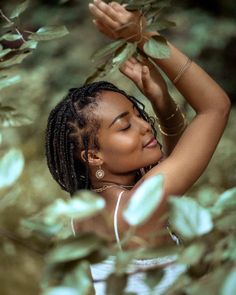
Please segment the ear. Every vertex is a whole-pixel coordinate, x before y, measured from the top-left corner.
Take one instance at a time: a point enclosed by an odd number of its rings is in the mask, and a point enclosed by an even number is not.
[[[103,159],[101,153],[99,151],[91,150],[92,149],[88,150],[88,155],[87,153],[88,161],[89,165],[94,166],[98,166],[103,164]],[[86,153],[84,149],[82,152],[81,150],[81,157],[85,163],[86,161]]]

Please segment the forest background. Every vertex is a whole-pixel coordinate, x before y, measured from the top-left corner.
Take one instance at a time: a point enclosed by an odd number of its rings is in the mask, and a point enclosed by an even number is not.
[[[40,42],[37,49],[22,62],[11,69],[11,74],[20,75],[22,79],[17,83],[0,89],[0,100],[1,106],[7,106],[13,109],[0,108],[0,118],[1,122],[0,131],[0,154],[1,158],[10,149],[15,148],[22,151],[24,159],[24,170],[14,185],[3,187],[0,191],[0,294],[6,295],[17,294],[38,294],[42,268],[44,264],[40,250],[40,245],[44,242],[37,237],[33,237],[20,226],[20,221],[25,218],[31,216],[58,198],[68,199],[68,195],[60,189],[49,174],[45,159],[44,135],[48,114],[53,107],[66,93],[67,89],[81,85],[93,71],[95,66],[91,60],[91,56],[95,49],[99,48],[109,41],[94,29],[88,9],[88,1],[70,0],[41,1],[31,1],[29,7],[23,12],[17,25],[20,30],[35,31],[40,27],[52,25],[65,25],[69,31],[67,35],[55,40]],[[190,191],[189,195],[203,198],[209,194],[216,195],[228,189],[236,186],[236,112],[235,108],[236,98],[236,5],[233,0],[199,1],[180,1],[175,1],[165,14],[171,20],[176,22],[177,26],[162,33],[203,67],[226,91],[230,97],[233,105],[227,129],[207,170]],[[140,93],[118,71],[106,79],[140,97]],[[1,1],[0,6],[5,15],[9,15],[21,1]],[[170,86],[173,97],[180,102],[190,117],[193,111],[187,106],[183,104],[181,96],[174,88]],[[3,48],[18,48],[21,44],[21,40],[10,41],[0,40]],[[14,119],[5,119],[8,114],[18,114],[18,123],[14,123]],[[1,27],[5,21],[1,17]],[[24,125],[16,127],[8,125],[20,125]]]

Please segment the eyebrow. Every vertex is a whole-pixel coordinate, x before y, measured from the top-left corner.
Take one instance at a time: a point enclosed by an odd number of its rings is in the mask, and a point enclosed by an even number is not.
[[[111,123],[108,128],[110,128],[117,120],[122,118],[128,115],[130,113],[127,111],[125,112],[124,112],[117,116]],[[133,104],[132,108],[133,106],[133,110],[134,109],[137,107]]]
[[[108,128],[110,128],[117,120],[122,118],[128,115],[130,113],[127,111],[125,112],[124,112],[118,115],[111,123]]]

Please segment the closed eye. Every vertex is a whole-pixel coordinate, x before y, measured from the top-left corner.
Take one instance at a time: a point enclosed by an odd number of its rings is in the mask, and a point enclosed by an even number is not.
[[[127,130],[132,126],[130,125],[129,125],[125,128],[121,129],[121,131],[125,131]]]

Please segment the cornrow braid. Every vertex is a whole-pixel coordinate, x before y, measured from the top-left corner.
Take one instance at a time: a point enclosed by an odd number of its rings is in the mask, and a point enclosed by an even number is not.
[[[46,151],[47,164],[53,177],[59,184],[61,188],[73,195],[77,190],[84,189],[88,189],[90,186],[88,158],[88,149],[92,147],[99,150],[99,144],[96,135],[99,128],[99,120],[94,116],[93,111],[98,104],[98,94],[102,91],[113,91],[122,94],[133,103],[138,110],[143,119],[151,124],[155,137],[156,133],[154,126],[154,119],[147,114],[144,109],[144,105],[134,97],[128,95],[111,83],[102,81],[84,85],[79,88],[72,88],[64,99],[58,103],[50,113],[47,124],[45,139],[46,141],[45,147]],[[85,150],[85,161],[81,157],[81,150]]]

